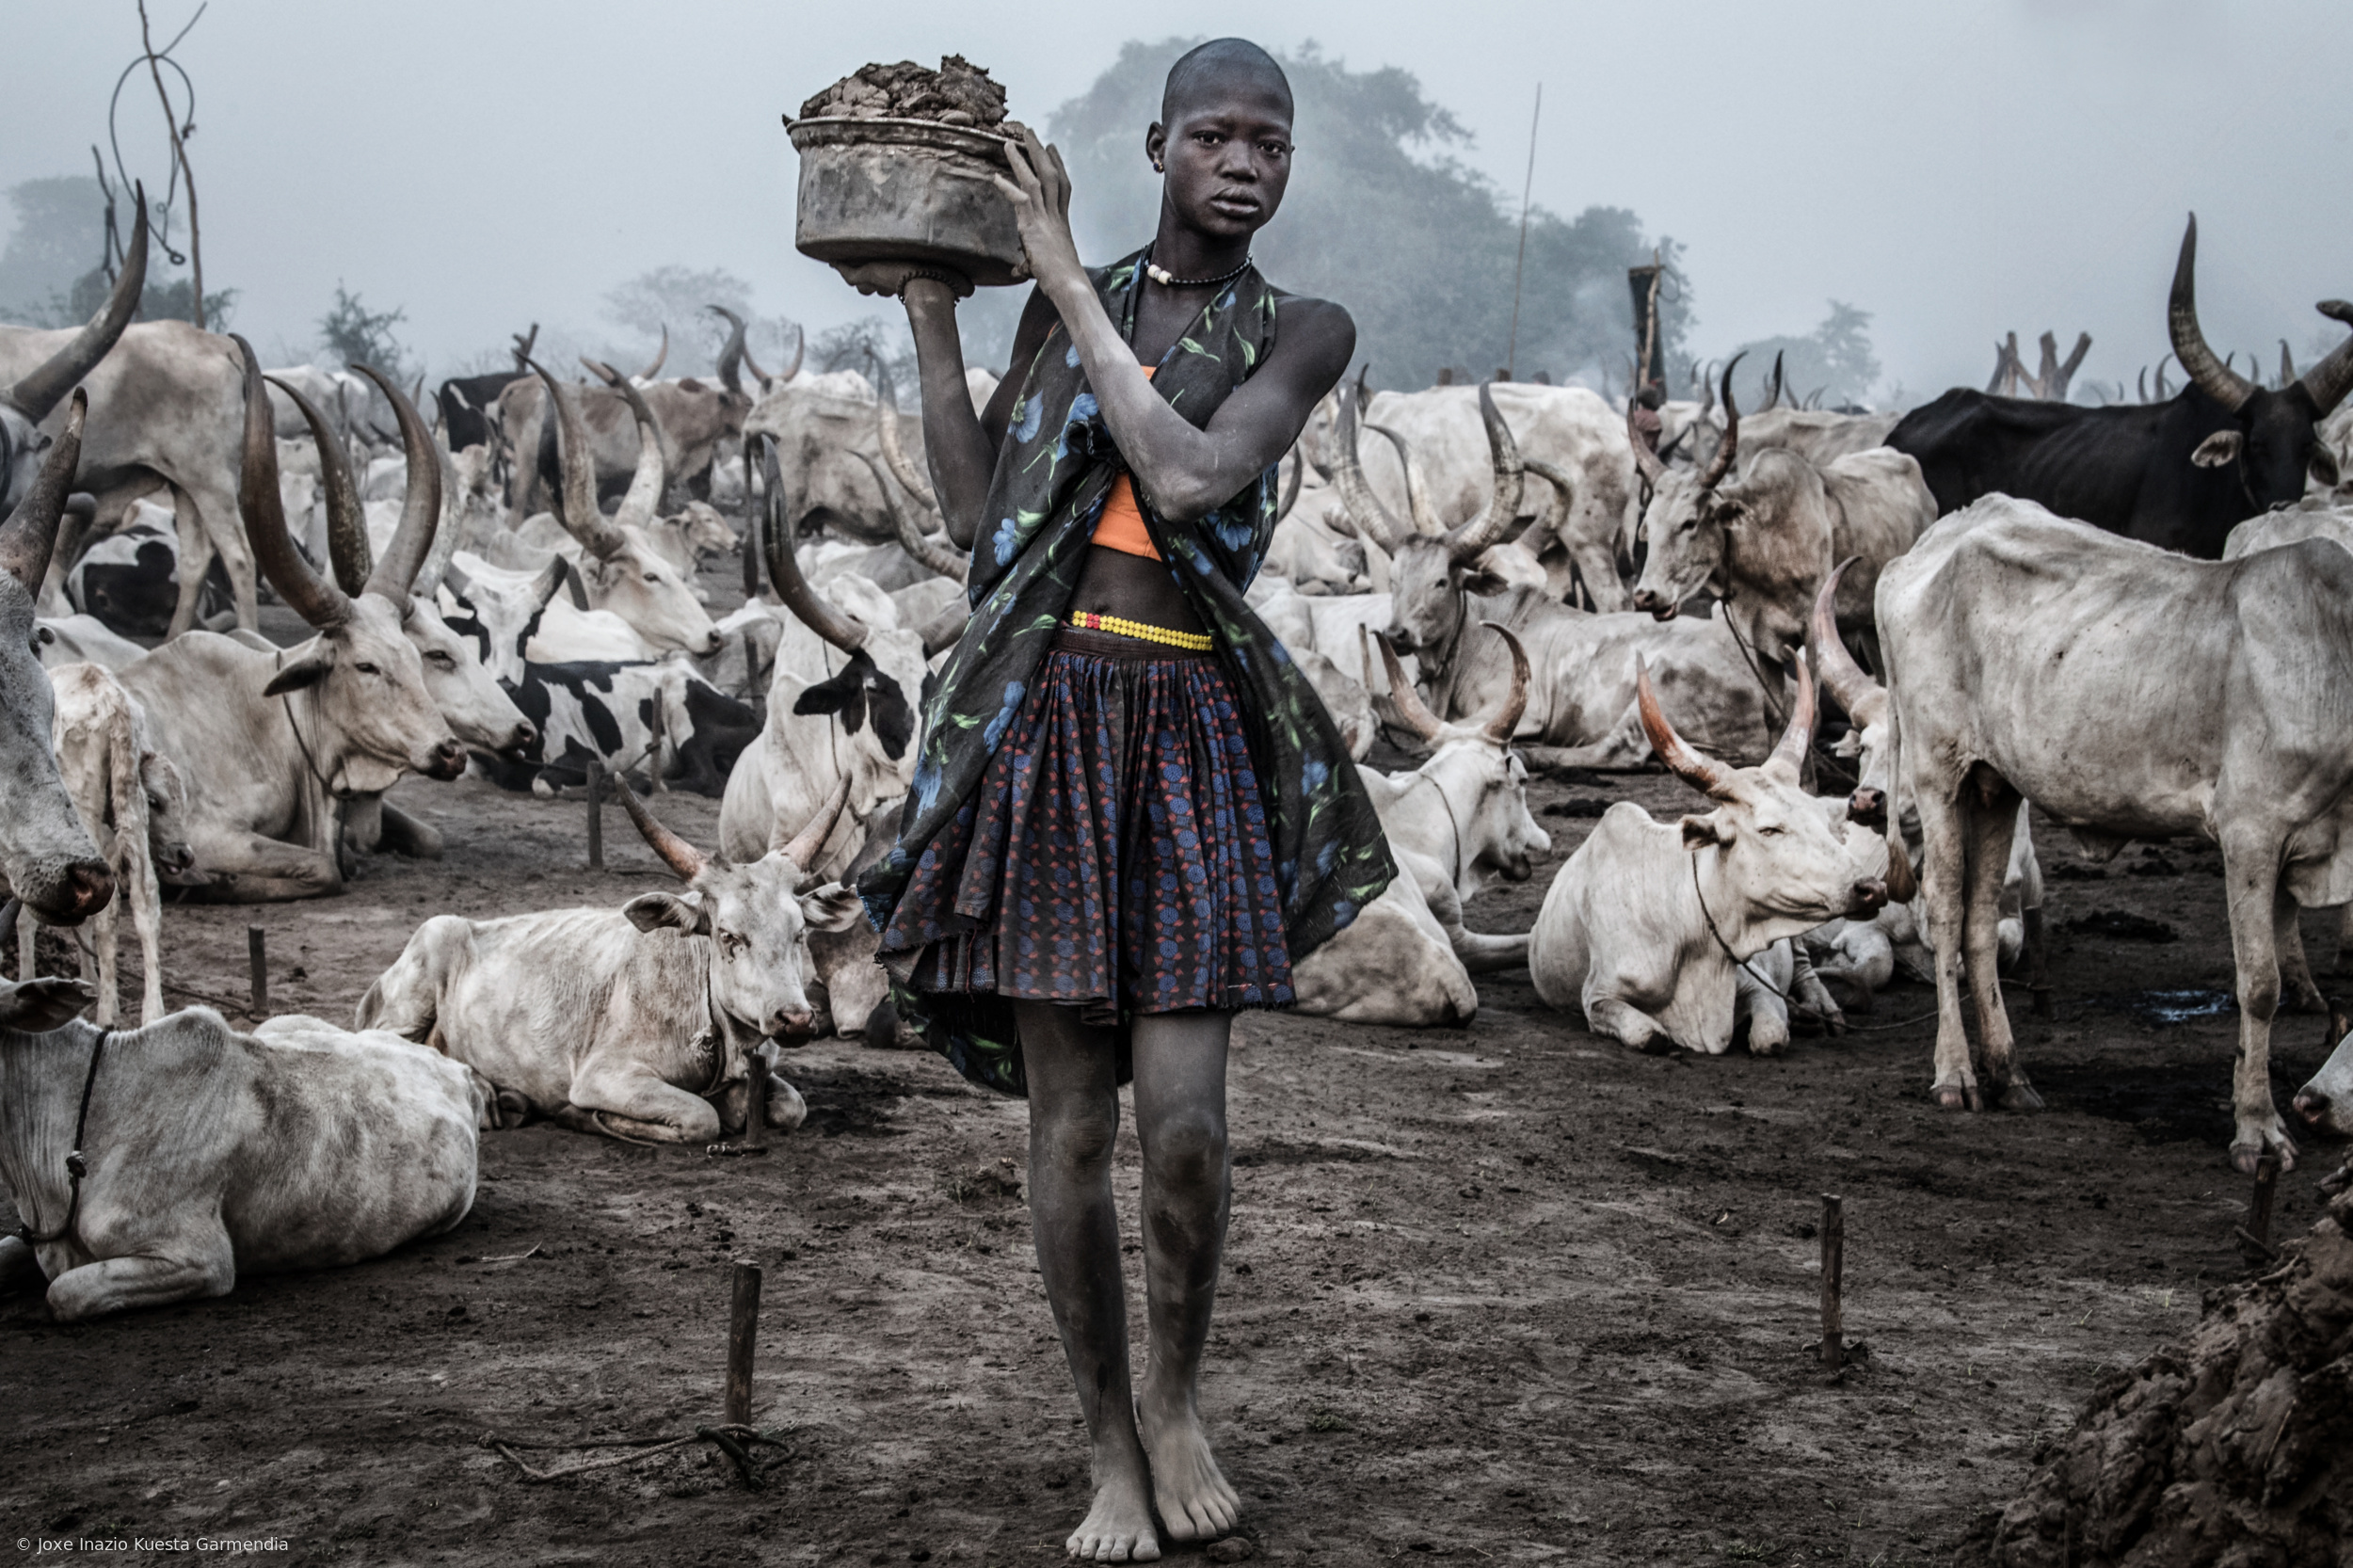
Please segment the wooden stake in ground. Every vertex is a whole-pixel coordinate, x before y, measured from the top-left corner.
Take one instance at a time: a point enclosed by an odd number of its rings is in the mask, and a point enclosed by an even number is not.
[[[604,866],[600,814],[601,801],[601,766],[599,759],[590,757],[585,765],[586,813],[589,870],[602,870]]]
[[[767,1081],[772,1064],[771,1048],[764,1044],[747,1055],[745,1108],[746,1119],[742,1140],[744,1148],[748,1152],[761,1152],[767,1148],[765,1119],[768,1094]]]
[[[2276,1259],[2279,1254],[2269,1240],[2275,1208],[2280,1163],[2277,1154],[2267,1152],[2260,1158],[2246,1222],[2236,1232],[2250,1265],[2261,1269]]]
[[[1819,1347],[1822,1367],[1834,1370],[1843,1365],[1844,1357],[1841,1294],[1843,1264],[1843,1197],[1827,1193],[1822,1196],[1823,1210],[1820,1227],[1820,1308],[1822,1330]]]
[[[759,1265],[739,1257],[734,1263],[725,1394],[724,1422],[734,1427],[751,1426],[753,1368],[762,1272]]]
[[[260,926],[248,926],[248,953],[252,1016],[257,1021],[271,1016],[268,998],[265,944],[265,931]]]
[[[666,792],[664,774],[665,725],[664,705],[658,693],[650,708],[649,722],[650,740],[649,756],[650,788],[653,792]]]

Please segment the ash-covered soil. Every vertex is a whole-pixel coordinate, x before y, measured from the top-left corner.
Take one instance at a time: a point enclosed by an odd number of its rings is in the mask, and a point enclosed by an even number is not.
[[[1465,1029],[1407,1032],[1257,1014],[1239,1028],[1231,1095],[1236,1191],[1229,1262],[1204,1396],[1258,1558],[1275,1561],[1942,1562],[1978,1515],[2018,1495],[2037,1439],[2065,1429],[2098,1380],[2192,1328],[2201,1290],[2248,1272],[2232,1237],[2249,1190],[2225,1165],[2233,1015],[2173,994],[2230,988],[2218,856],[2180,841],[2077,877],[2072,847],[2045,826],[2057,1017],[2014,1014],[2045,1114],[1940,1113],[1929,1099],[1931,993],[1899,983],[1847,1038],[1801,1038],[1783,1059],[1635,1056],[1541,1005],[1523,975],[1484,978],[1480,1016]],[[1002,1563],[1055,1561],[1087,1496],[1082,1437],[1032,1262],[1021,1186],[1023,1107],[970,1090],[936,1058],[832,1041],[787,1056],[811,1115],[762,1159],[634,1147],[540,1127],[484,1136],[478,1203],[459,1230],[344,1272],[242,1280],[232,1296],[61,1328],[32,1295],[0,1301],[0,1537],[283,1536],[299,1561]],[[410,780],[395,795],[449,834],[440,864],[374,858],[347,897],[304,904],[168,910],[168,977],[225,1001],[245,996],[247,924],[268,931],[273,1005],[342,1020],[424,917],[619,901],[667,877],[612,810],[606,872],[585,872],[582,806]],[[719,1416],[730,1258],[767,1270],[755,1417],[788,1445],[762,1492],[746,1492],[707,1445],[541,1486],[487,1444],[675,1433]],[[1835,1378],[1816,1368],[1817,1222],[1824,1191],[1846,1198],[1846,1324],[1869,1355]],[[1543,814],[1556,847],[1535,879],[1472,904],[1483,929],[1524,928],[1592,816]],[[1693,808],[1679,786],[1659,776],[1537,782],[1536,807],[1630,796],[1663,817]],[[2314,1148],[2281,1184],[2277,1235],[2303,1232],[2337,1151]],[[2320,1019],[2282,1019],[2274,1079],[2283,1101],[2322,1056]],[[671,793],[656,808],[694,840],[713,842],[717,803]],[[2166,922],[2177,941],[2116,935],[2118,915]],[[2306,920],[2317,968],[2333,967],[2333,921]],[[1129,1141],[1121,1192],[1132,1239],[1135,1160]],[[595,1456],[535,1449],[535,1465]]]

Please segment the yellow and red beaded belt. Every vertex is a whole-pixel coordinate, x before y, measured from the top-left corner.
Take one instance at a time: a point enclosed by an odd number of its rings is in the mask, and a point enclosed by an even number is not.
[[[1118,616],[1076,611],[1066,624],[1075,629],[1107,632],[1198,652],[1207,652],[1214,646],[1212,637],[1205,632],[1191,632],[1161,628]]]

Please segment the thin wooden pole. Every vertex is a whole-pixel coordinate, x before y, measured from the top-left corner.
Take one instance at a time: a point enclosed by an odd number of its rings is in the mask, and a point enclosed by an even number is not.
[[[728,1425],[742,1427],[751,1426],[753,1373],[762,1273],[759,1265],[739,1257],[733,1265],[731,1310],[727,1360],[724,1420]]]
[[[264,929],[258,926],[248,926],[248,957],[252,1015],[257,1020],[270,1017],[267,982],[267,969]]]
[[[746,1119],[742,1143],[746,1151],[756,1152],[764,1151],[767,1146],[766,1114],[768,1092],[768,1078],[774,1063],[773,1048],[764,1044],[747,1054],[746,1097]]]
[[[1822,1366],[1834,1369],[1844,1365],[1843,1319],[1841,1296],[1843,1266],[1843,1198],[1837,1194],[1822,1194],[1823,1214],[1820,1228],[1820,1307],[1822,1329],[1819,1350]]]
[[[2237,1232],[2249,1264],[2259,1268],[2276,1259],[2279,1254],[2269,1241],[2281,1163],[2275,1153],[2266,1152],[2260,1158],[2247,1220]]]
[[[650,712],[650,786],[653,792],[666,792],[664,774],[665,730],[665,705],[658,690]]]
[[[1515,267],[1513,315],[1507,353],[1506,380],[1514,378],[1516,366],[1516,332],[1520,314],[1522,283],[1532,186],[1532,173],[1536,149],[1537,128],[1540,121],[1542,87],[1540,81],[1536,87],[1534,113],[1531,118],[1529,152],[1524,186],[1523,206]]]
[[[588,854],[588,865],[590,870],[602,870],[604,866],[600,811],[601,806],[601,765],[600,758],[592,757],[587,760],[585,771]]]

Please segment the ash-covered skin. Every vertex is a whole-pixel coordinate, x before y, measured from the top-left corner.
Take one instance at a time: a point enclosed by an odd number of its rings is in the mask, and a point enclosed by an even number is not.
[[[972,65],[961,56],[945,56],[936,72],[907,60],[889,65],[871,63],[803,103],[801,118],[911,119],[1019,135],[1023,128],[1006,118],[1004,88],[990,78],[985,69]]]

